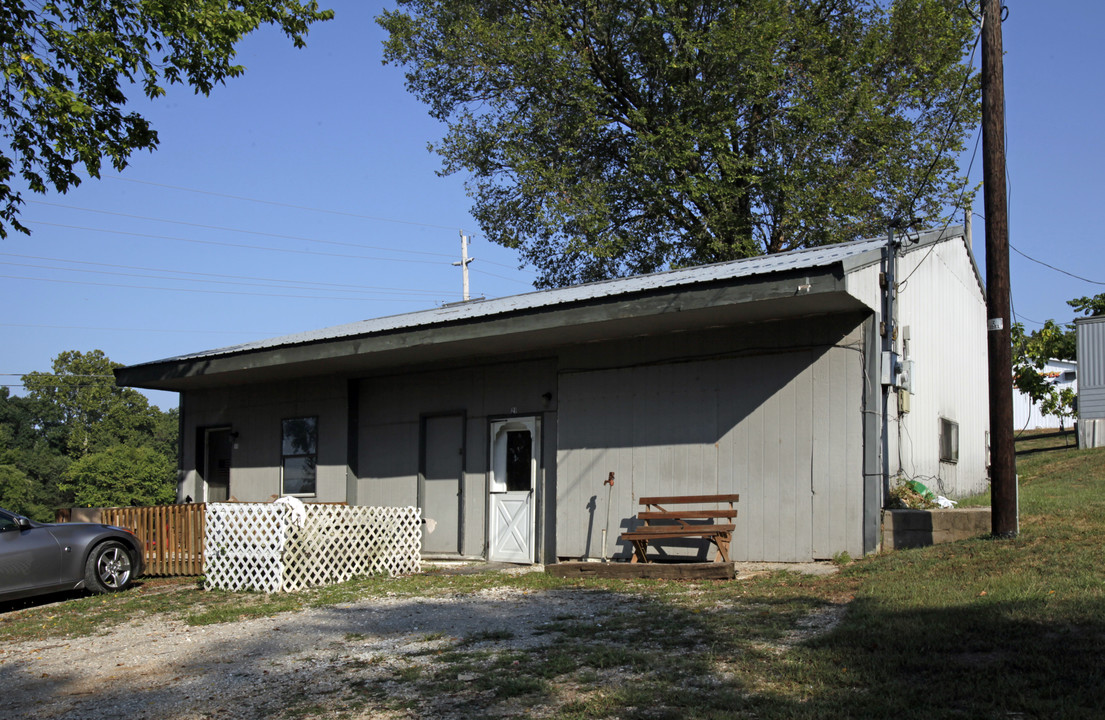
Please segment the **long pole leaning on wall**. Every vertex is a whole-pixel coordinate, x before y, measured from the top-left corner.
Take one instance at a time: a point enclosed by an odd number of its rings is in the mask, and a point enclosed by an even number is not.
[[[991,442],[991,486],[992,536],[1008,538],[1018,535],[1017,484],[1013,433],[1008,216],[1005,164],[1004,96],[1001,21],[1001,0],[980,0],[982,27],[981,89],[982,93],[983,177],[985,214],[989,382],[989,399]]]

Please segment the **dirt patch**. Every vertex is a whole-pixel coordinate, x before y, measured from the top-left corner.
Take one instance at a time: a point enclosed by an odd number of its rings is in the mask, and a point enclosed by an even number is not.
[[[429,597],[386,596],[238,622],[197,627],[159,617],[140,618],[93,636],[7,644],[0,649],[0,683],[8,716],[90,720],[124,717],[193,720],[322,717],[358,718],[405,717],[466,718],[477,708],[487,716],[552,716],[569,703],[601,702],[617,688],[634,686],[649,667],[641,662],[641,651],[662,640],[654,649],[691,655],[702,652],[710,632],[692,622],[669,622],[656,616],[658,606],[645,596],[587,589],[530,590],[498,587],[477,592]],[[780,650],[833,626],[844,611],[824,610],[813,614],[779,644]],[[733,606],[720,612],[738,614],[748,610]],[[653,627],[663,631],[653,639]]]

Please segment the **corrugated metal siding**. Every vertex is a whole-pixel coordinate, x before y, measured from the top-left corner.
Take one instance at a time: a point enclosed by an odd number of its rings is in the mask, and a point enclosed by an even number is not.
[[[488,423],[491,417],[518,414],[546,415],[543,425],[544,444],[554,445],[556,376],[555,361],[539,360],[365,379],[360,382],[360,406],[358,503],[365,505],[401,506],[417,504],[421,419],[425,415],[460,412],[466,416],[465,458],[463,481],[463,503],[462,554],[479,557],[484,551],[487,498]],[[555,469],[545,468],[545,483],[555,480]],[[555,396],[548,405],[542,396],[547,391]]]
[[[1086,420],[1105,419],[1105,387],[1099,387],[1088,389],[1083,388],[1079,393],[1079,417]]]
[[[897,402],[891,404],[891,472],[899,468],[904,476],[918,479],[948,497],[959,497],[984,490],[987,476],[988,387],[985,302],[964,242],[955,240],[905,253],[899,264],[899,337],[896,348],[901,353],[905,327],[909,328],[911,357],[914,362],[913,392],[909,412],[897,418]],[[940,417],[959,423],[959,460],[956,464],[939,462]]]
[[[849,293],[861,301],[877,314],[881,314],[882,308],[882,291],[879,280],[881,265],[877,263],[854,270],[846,276],[846,286]]]
[[[1076,320],[1078,365],[1079,401],[1079,418],[1088,420],[1105,418],[1105,318],[1089,318]]]
[[[815,419],[812,485],[813,491],[813,557],[828,558],[844,550],[855,557],[862,556],[863,500],[863,371],[864,357],[860,351],[835,348],[822,358],[815,370],[813,414]],[[862,347],[858,334],[853,339],[857,347]]]
[[[330,378],[306,378],[295,381],[275,384],[242,385],[218,391],[201,391],[188,394],[182,439],[184,468],[187,478],[184,485],[185,493],[202,500],[202,484],[198,484],[195,447],[198,427],[226,426],[239,433],[231,458],[230,495],[241,501],[264,501],[281,492],[281,420],[285,418],[318,416],[318,456],[317,495],[309,500],[321,502],[340,502],[346,500],[346,411],[347,399],[344,381]]]
[[[563,374],[560,379],[559,480],[557,542],[562,557],[600,557],[600,539],[606,511],[606,490],[601,483],[613,471],[617,481],[611,494],[609,552],[627,555],[628,547],[617,536],[634,522],[640,496],[740,492],[739,517],[732,549],[734,559],[801,561],[845,551],[862,555],[862,465],[861,418],[862,354],[838,346],[821,350]],[[703,543],[688,542],[696,551]]]

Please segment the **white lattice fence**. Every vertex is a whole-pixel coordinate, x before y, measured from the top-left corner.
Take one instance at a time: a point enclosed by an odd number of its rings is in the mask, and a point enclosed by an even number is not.
[[[341,582],[358,575],[381,574],[395,575],[420,571],[421,520],[419,508],[389,508],[325,505],[294,506],[277,503],[208,503],[206,576],[208,587],[232,590],[253,589],[267,592],[294,591],[307,587]]]

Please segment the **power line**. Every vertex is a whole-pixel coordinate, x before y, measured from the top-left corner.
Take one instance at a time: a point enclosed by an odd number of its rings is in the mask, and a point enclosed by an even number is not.
[[[198,244],[301,255],[390,262],[397,262],[436,265],[441,266],[445,262],[399,258],[394,258],[303,250],[209,240],[117,230],[70,225],[38,220],[26,220],[28,224],[106,234]],[[478,270],[473,271],[508,281],[528,286],[529,282]]]
[[[302,210],[359,219],[425,227],[441,230],[462,230],[448,225],[439,225],[412,220],[401,220],[374,215],[368,215],[340,210],[331,210],[284,202],[254,198],[220,192],[175,186],[162,182],[155,182],[119,176],[102,176],[106,179],[138,184],[158,188],[208,195],[217,198],[225,198],[269,205],[279,208],[289,208],[293,210]],[[481,263],[515,270],[519,267],[481,258]],[[391,250],[391,248],[368,245],[361,245],[382,250]],[[444,257],[453,257],[442,253],[426,253],[433,255],[440,255]],[[170,220],[150,219],[159,222],[177,222]],[[69,209],[71,205],[60,205],[61,207]],[[418,252],[394,250],[393,252]],[[81,208],[70,208],[76,210],[84,210]]]
[[[64,385],[45,385],[39,387],[46,387],[54,389],[64,388],[66,389],[96,387],[102,387],[102,384],[82,383],[67,383]],[[0,387],[12,389],[19,388],[26,389],[27,385],[20,383],[2,383]],[[129,388],[119,388],[122,389],[131,389]],[[136,393],[141,391],[135,390]],[[173,392],[171,391],[163,391],[166,392]]]
[[[949,227],[956,211],[963,209],[963,205],[967,194],[967,187],[970,181],[970,174],[977,156],[982,133],[982,125],[980,124],[977,132],[972,156],[963,180],[963,188],[958,201],[945,222],[941,234]],[[943,145],[928,168],[922,181],[910,202],[910,211],[908,215],[912,215],[912,206],[919,198],[943,152]],[[898,285],[898,292],[903,291],[908,281],[932,254],[935,249],[935,243],[906,277]],[[981,29],[976,36],[971,52],[969,64],[973,68],[974,58],[982,38]],[[969,72],[960,90],[959,101],[958,105],[962,105],[962,100],[971,76]],[[957,116],[958,110],[950,119],[941,144],[947,141],[949,132]]]
[[[302,255],[378,261],[397,262],[437,265],[444,265],[444,262],[411,259],[405,258],[394,258],[303,250],[237,243],[143,233],[70,225],[34,220],[27,220],[31,224],[100,233],[192,243],[199,244]]]
[[[403,220],[314,207],[223,193],[135,179],[114,175],[104,175],[103,178],[176,190],[279,207],[375,221],[457,231],[463,229],[457,226],[448,226],[415,221]]]
[[[297,286],[293,283],[283,284],[238,282],[223,280],[171,277],[156,275],[75,268],[62,268],[43,265],[4,262],[0,260],[0,265],[38,269],[54,270],[66,272],[145,279],[168,280],[180,282],[236,286],[241,287],[284,288],[298,290],[317,290],[328,291],[326,287],[311,287],[307,285]],[[379,291],[363,289],[351,289],[333,288],[330,292],[369,296],[377,296],[384,295],[409,298],[412,294],[419,296],[428,291],[416,291],[412,293]],[[367,297],[363,299],[383,299],[378,297]],[[23,275],[20,279],[35,279]]]
[[[214,334],[223,335],[268,337],[289,334],[284,331],[260,331],[255,329],[247,330],[218,330],[206,329],[194,330],[166,328],[139,328],[105,327],[70,325],[55,325],[20,323],[0,323],[0,327],[30,328],[37,329],[84,330],[90,330],[104,332],[132,332],[155,333],[194,334]]]
[[[942,157],[950,138],[951,130],[957,119],[973,73],[968,71],[959,92],[959,97],[937,149],[934,159],[928,167],[909,203],[906,221],[913,215],[913,207],[920,198],[929,182],[932,174]],[[982,38],[981,29],[975,38],[968,64],[973,71],[974,58]]]
[[[1099,285],[1105,285],[1105,282],[1090,279],[1067,271],[1042,261],[1030,256],[1016,248],[1010,243],[1010,248],[1023,257],[1033,262],[1075,279],[1092,284]]]
[[[396,298],[371,297],[355,298],[335,296],[301,295],[281,293],[262,293],[190,288],[176,288],[157,286],[120,284],[50,278],[41,278],[0,274],[0,278],[9,279],[59,283],[60,284],[83,285],[99,287],[110,287],[128,289],[155,290],[177,292],[185,292],[199,294],[213,294],[260,297],[271,297],[301,299],[339,300],[392,301]]]
[[[250,286],[271,287],[298,286],[302,289],[332,289],[357,293],[387,292],[399,295],[424,295],[441,296],[438,291],[308,281],[197,272],[124,265],[5,253],[0,253],[0,257],[10,257],[129,270],[140,270],[161,273],[174,273],[178,275],[193,275],[199,278],[184,278],[122,273],[98,270],[90,270],[0,261],[3,265],[75,272],[84,272],[108,275],[119,275],[133,277],[180,280],[190,282],[204,282]],[[240,281],[252,280],[279,284],[277,285],[262,285]],[[224,280],[206,279],[204,278],[225,278]]]
[[[36,372],[36,374],[41,377],[66,378],[84,378],[107,379],[114,379],[114,375],[84,374],[67,373],[63,374],[52,373]],[[22,377],[33,373],[0,373],[0,376],[15,376]]]
[[[453,258],[450,254],[412,250],[404,250],[343,241],[328,240],[260,231],[203,224],[177,220],[173,220],[93,208],[87,208],[39,200],[27,200],[28,203],[119,217],[219,231],[323,244],[385,251],[390,252]]]
[[[978,153],[979,145],[982,135],[982,128],[980,124],[976,137],[976,140],[967,172],[964,176],[963,190],[960,195],[959,200],[943,226],[941,234],[949,227],[956,211],[962,210],[967,191],[967,186],[970,181],[969,176]],[[924,257],[917,264],[905,279],[898,283],[898,293],[904,291],[907,282],[928,259],[936,248],[935,242],[929,249]]]
[[[474,268],[472,268],[470,272],[477,274],[493,277],[499,279],[524,285],[531,288],[533,287],[531,283],[513,278],[508,277],[485,271]]]
[[[425,251],[398,249],[361,243],[320,239],[209,225],[169,219],[137,215],[94,208],[89,208],[32,199],[26,202],[84,212],[90,212],[161,223],[174,224],[221,231],[266,236],[284,239],[362,248],[391,252],[453,258],[453,254]],[[442,226],[411,221],[393,220],[337,211],[331,211],[243,197],[141,181],[135,181],[119,177],[115,179],[127,182],[141,182],[145,184],[248,201],[335,214],[364,219],[379,220],[404,224],[442,229],[455,229]],[[494,265],[516,271],[518,267],[481,258],[481,263]]]

